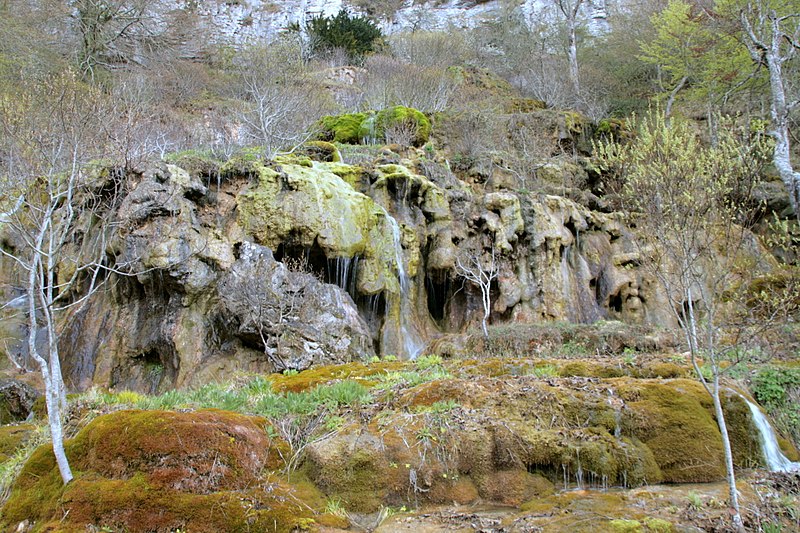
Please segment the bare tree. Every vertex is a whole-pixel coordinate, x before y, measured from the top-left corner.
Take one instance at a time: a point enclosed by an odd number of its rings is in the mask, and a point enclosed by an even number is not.
[[[99,125],[103,120],[103,99],[101,94],[79,82],[69,73],[47,81],[36,91],[16,99],[0,98],[0,125],[3,141],[0,148],[3,180],[0,199],[3,206],[12,206],[4,213],[2,229],[10,246],[0,251],[17,265],[24,277],[27,301],[28,327],[28,354],[39,366],[45,386],[45,397],[54,452],[60,473],[65,484],[73,478],[63,445],[63,420],[66,398],[58,344],[60,316],[67,310],[84,305],[99,286],[104,276],[106,247],[113,226],[106,218],[109,205],[116,197],[118,181],[102,177],[86,165],[92,157],[103,153],[104,143]]]
[[[248,243],[242,244],[241,256],[247,261],[233,268],[230,276],[223,284],[222,293],[228,295],[236,295],[236,301],[226,302],[229,306],[241,312],[244,321],[238,327],[243,334],[257,336],[266,357],[272,364],[275,370],[281,371],[291,367],[284,357],[284,340],[298,320],[301,306],[305,297],[307,278],[292,273],[305,272],[305,266],[297,262],[291,262],[289,267],[274,260],[268,249]]]
[[[581,92],[578,63],[577,44],[578,13],[584,0],[555,0],[555,4],[565,17],[568,43],[567,51],[569,66],[570,80],[576,98],[580,97]]]
[[[491,312],[491,289],[493,281],[497,278],[499,267],[497,263],[495,247],[493,241],[488,251],[482,249],[476,250],[465,247],[456,255],[455,266],[457,275],[477,286],[480,290],[483,310],[482,323],[482,328],[485,339],[489,337],[487,325]]]
[[[306,72],[299,45],[289,38],[270,43],[251,45],[242,52],[237,71],[238,84],[236,89],[243,102],[239,118],[245,127],[246,138],[239,141],[243,144],[255,144],[263,146],[267,156],[273,156],[281,149],[292,148],[302,143],[311,136],[310,130],[315,121],[329,110],[331,103],[322,89]]]
[[[80,41],[78,53],[78,61],[80,70],[87,79],[95,80],[97,67],[109,69],[116,65],[139,62],[136,51],[146,43],[145,35],[148,29],[145,23],[147,2],[140,0],[75,0],[73,14],[75,27]]]
[[[789,86],[784,65],[796,57],[800,44],[800,11],[790,9],[779,12],[776,4],[767,0],[754,0],[747,3],[740,11],[739,17],[745,33],[745,43],[755,64],[768,68],[769,73],[771,128],[770,134],[774,139],[773,163],[786,187],[796,216],[800,222],[800,172],[794,170],[791,160],[789,125],[790,113],[800,105],[800,97],[792,101],[787,93]],[[787,3],[784,5],[797,7],[796,4]]]

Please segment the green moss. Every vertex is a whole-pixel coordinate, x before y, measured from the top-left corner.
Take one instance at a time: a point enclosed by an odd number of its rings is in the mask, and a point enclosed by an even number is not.
[[[262,167],[259,182],[240,193],[237,199],[240,225],[260,242],[274,249],[291,236],[293,243],[308,247],[319,245],[329,258],[360,256],[357,288],[361,294],[375,294],[384,290],[395,294],[399,292],[399,284],[396,272],[396,252],[391,228],[385,211],[369,197],[357,191],[332,170],[342,173],[341,163],[315,163],[310,167],[286,162],[280,165],[281,173]]]
[[[656,518],[645,518],[644,523],[648,532],[661,533],[671,533],[674,529],[671,523],[665,520]]]
[[[363,192],[369,185],[367,179],[367,174],[363,167],[339,163],[337,164],[328,164],[327,169],[334,174],[338,176],[352,187],[354,190]]]
[[[315,161],[322,162],[333,162],[331,163],[341,162],[341,156],[336,146],[330,142],[322,141],[308,141],[295,151],[295,154],[301,154],[306,156]]]
[[[17,424],[15,425],[8,425],[0,426],[0,462],[4,461],[11,456],[21,447],[36,428],[33,424]]]
[[[666,482],[702,482],[718,480],[724,478],[722,443],[717,425],[712,415],[711,398],[698,382],[676,378],[668,382],[620,382],[616,392],[625,402],[626,409],[621,420],[623,433],[633,435],[642,441],[652,451]]]
[[[495,471],[479,477],[477,483],[480,495],[482,498],[505,505],[519,505],[535,496],[541,497],[551,495],[554,491],[554,484],[540,475],[531,474],[523,469]]]
[[[378,113],[375,120],[375,133],[378,139],[382,139],[391,128],[406,128],[410,130],[412,135],[411,144],[418,147],[423,145],[429,140],[431,129],[431,124],[429,119],[421,112],[413,108],[409,108],[404,106],[395,106],[383,110]]]
[[[194,175],[207,176],[216,176],[219,172],[222,162],[216,159],[210,151],[194,150],[188,150],[175,153],[169,154],[164,158],[166,162],[173,164],[181,168]]]
[[[763,465],[763,456],[759,437],[757,431],[752,423],[750,410],[745,401],[737,394],[724,395],[722,400],[729,437],[733,453],[734,465],[740,468],[752,468]]]
[[[348,144],[358,144],[362,141],[363,137],[362,123],[367,119],[368,114],[364,113],[347,114],[323,117],[318,124],[321,131],[319,135],[319,139],[324,141],[345,143]]]
[[[530,98],[511,98],[506,105],[506,111],[509,113],[530,113],[536,111],[541,110],[546,108],[546,103],[542,100]]]
[[[302,392],[327,383],[345,380],[356,380],[366,385],[375,384],[379,377],[391,372],[396,372],[408,366],[408,363],[379,361],[370,364],[354,363],[313,367],[293,375],[275,374],[268,375],[268,379],[272,382],[273,390],[278,393],[291,392]]]
[[[644,531],[642,524],[638,520],[617,519],[609,521],[610,530],[616,533],[640,533]]]
[[[311,507],[302,500],[311,493],[295,490],[279,481],[263,477],[263,470],[281,468],[289,450],[281,440],[267,438],[264,419],[220,411],[207,410],[190,413],[155,411],[121,411],[99,417],[64,445],[76,478],[64,488],[50,446],[42,446],[34,452],[16,481],[2,515],[2,528],[7,531],[24,519],[35,521],[37,532],[50,520],[61,520],[60,531],[82,530],[85,525],[102,524],[128,531],[171,531],[179,528],[191,531],[290,531],[312,515]]]
[[[309,476],[329,497],[340,500],[347,509],[358,512],[369,513],[379,510],[390,492],[392,468],[386,455],[377,439],[370,437],[359,439],[359,435],[351,428],[343,430],[351,432],[339,438],[322,441],[307,449]]]
[[[62,480],[57,468],[51,445],[47,444],[40,447],[34,452],[26,463],[13,485],[10,496],[0,514],[0,529],[6,531],[11,529],[11,525],[25,520],[29,520],[37,522],[49,519],[53,516],[63,488]]]

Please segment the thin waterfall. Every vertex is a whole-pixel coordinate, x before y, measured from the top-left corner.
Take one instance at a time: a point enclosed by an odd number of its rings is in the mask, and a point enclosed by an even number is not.
[[[792,462],[781,452],[774,429],[767,418],[756,404],[750,401],[741,394],[737,393],[747,404],[750,410],[753,422],[758,430],[763,453],[768,467],[770,471],[790,472],[795,471],[800,471],[800,462]]]
[[[386,317],[392,316],[391,310],[394,305],[399,305],[398,332],[403,352],[399,355],[413,360],[424,349],[425,344],[412,322],[413,311],[410,298],[410,282],[405,269],[402,246],[400,225],[394,217],[390,215],[385,208],[381,208],[392,232],[392,243],[394,254],[394,260],[398,277],[400,292],[396,297],[399,301],[394,298],[386,298]]]

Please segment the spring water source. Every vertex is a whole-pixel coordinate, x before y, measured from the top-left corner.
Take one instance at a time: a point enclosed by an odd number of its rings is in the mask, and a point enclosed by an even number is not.
[[[790,472],[795,471],[800,471],[800,462],[792,462],[781,452],[775,432],[769,421],[758,406],[743,396],[740,395],[748,405],[752,416],[753,422],[758,430],[764,456],[768,467],[770,471]]]
[[[402,248],[400,224],[393,218],[384,207],[383,212],[392,232],[392,244],[394,251],[394,257],[400,286],[399,303],[399,332],[404,354],[398,354],[413,360],[424,349],[425,344],[411,321],[413,311],[410,300],[410,281],[405,270]],[[387,317],[390,317],[390,308],[393,304],[392,298],[387,298]]]

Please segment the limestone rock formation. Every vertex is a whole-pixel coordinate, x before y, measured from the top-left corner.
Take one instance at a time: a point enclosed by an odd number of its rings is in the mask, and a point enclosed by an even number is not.
[[[628,323],[672,326],[674,318],[666,297],[642,265],[634,229],[588,190],[564,189],[556,196],[554,173],[577,173],[581,162],[547,168],[548,177],[533,192],[500,179],[484,181],[468,172],[456,176],[443,158],[430,158],[430,149],[362,147],[373,158],[358,165],[345,163],[335,146],[320,142],[293,155],[266,160],[254,152],[242,152],[224,163],[175,158],[176,164],[158,163],[128,175],[123,196],[108,215],[117,230],[106,251],[112,272],[103,291],[65,317],[61,345],[68,385],[77,390],[94,385],[154,392],[206,382],[237,371],[270,372],[370,359],[377,354],[414,358],[440,337],[466,332],[483,319],[483,290],[458,274],[454,259],[461,254],[495,255],[497,276],[489,288],[491,324],[620,320]]]

